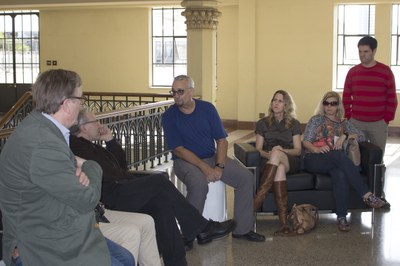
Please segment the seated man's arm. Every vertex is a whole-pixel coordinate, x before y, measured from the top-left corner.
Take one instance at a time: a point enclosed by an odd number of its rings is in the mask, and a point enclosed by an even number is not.
[[[216,141],[217,145],[216,154],[216,159],[215,163],[225,164],[225,163],[227,156],[228,146],[228,142],[225,138],[221,138]]]
[[[89,180],[88,186],[81,184],[79,178],[76,174],[76,170],[78,166],[75,161],[75,157],[70,150],[62,146],[58,143],[49,141],[34,151],[30,163],[31,181],[56,199],[75,209],[79,212],[84,213],[92,212],[100,199],[101,191],[102,169],[95,161],[84,161],[81,168]]]
[[[220,179],[222,175],[222,170],[218,168],[219,169],[213,168],[211,167],[195,154],[189,150],[182,146],[177,146],[173,151],[175,155],[179,158],[184,160],[191,164],[195,165],[196,166],[203,172],[206,179],[210,182],[216,181]]]
[[[110,129],[105,125],[104,125],[99,129],[100,135],[100,139],[98,140],[104,140],[106,144],[106,148],[109,152],[113,154],[115,158],[118,162],[120,167],[123,169],[127,169],[127,165],[128,165],[126,158],[126,154],[124,150],[122,148],[119,142],[114,138]]]

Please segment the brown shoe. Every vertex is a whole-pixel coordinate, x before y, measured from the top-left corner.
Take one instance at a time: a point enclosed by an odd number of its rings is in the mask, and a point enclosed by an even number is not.
[[[275,199],[276,205],[278,210],[278,214],[280,226],[279,230],[274,233],[275,236],[282,235],[287,235],[291,233],[289,227],[287,223],[287,211],[288,199],[287,186],[287,182],[286,180],[284,181],[277,181],[273,183],[273,188]]]
[[[277,166],[272,164],[266,164],[266,166],[262,175],[260,184],[256,194],[254,198],[254,211],[257,211],[262,205],[269,192],[274,181],[277,169]]]

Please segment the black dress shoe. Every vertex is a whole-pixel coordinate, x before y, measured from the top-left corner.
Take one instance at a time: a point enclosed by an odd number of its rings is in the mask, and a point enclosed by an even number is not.
[[[240,235],[236,234],[232,234],[233,239],[234,238],[243,239],[254,242],[264,242],[265,240],[265,236],[258,234],[253,231],[250,231],[246,234]]]
[[[206,244],[210,242],[215,239],[223,237],[227,235],[235,229],[236,223],[234,220],[229,220],[222,222],[217,222],[210,220],[207,224],[205,229],[197,236],[197,243],[201,245]]]

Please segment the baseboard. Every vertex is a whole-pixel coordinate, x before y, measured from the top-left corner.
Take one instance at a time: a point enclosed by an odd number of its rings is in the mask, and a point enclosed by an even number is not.
[[[223,124],[226,129],[233,130],[254,130],[255,128],[255,122],[251,122],[232,120],[222,120]]]
[[[389,126],[388,131],[388,136],[393,137],[400,137],[400,127],[394,126]]]
[[[231,130],[254,130],[256,122],[239,121],[235,120],[222,120],[225,127],[225,128],[229,128]],[[396,126],[389,126],[388,131],[388,135],[391,137],[400,137],[400,127]],[[301,124],[301,127],[304,133],[305,124]]]

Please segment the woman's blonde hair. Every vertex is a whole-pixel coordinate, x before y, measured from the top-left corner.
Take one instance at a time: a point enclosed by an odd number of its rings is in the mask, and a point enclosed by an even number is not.
[[[284,102],[285,103],[284,108],[284,112],[285,128],[290,128],[292,125],[296,117],[295,108],[296,107],[294,102],[291,96],[287,91],[283,90],[277,90],[273,95],[268,108],[268,114],[266,118],[265,117],[268,126],[271,125],[275,118],[274,119],[274,114],[272,109],[272,105],[274,97],[278,94],[282,94]]]
[[[315,111],[315,114],[321,115],[325,115],[325,113],[323,103],[325,101],[329,98],[336,98],[338,102],[336,115],[340,120],[343,119],[344,113],[344,108],[342,102],[341,97],[338,93],[333,91],[328,91],[330,92],[325,93],[317,107]]]

